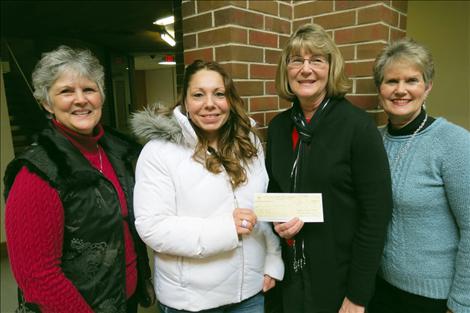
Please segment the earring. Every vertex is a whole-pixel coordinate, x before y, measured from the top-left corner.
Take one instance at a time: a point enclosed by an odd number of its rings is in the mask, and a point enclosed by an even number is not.
[[[191,120],[190,116],[188,111],[186,111],[186,116],[188,120]]]

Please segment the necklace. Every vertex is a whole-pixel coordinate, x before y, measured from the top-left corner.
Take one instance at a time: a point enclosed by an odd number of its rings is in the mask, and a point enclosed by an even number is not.
[[[406,153],[411,145],[412,142],[417,133],[423,128],[428,118],[428,115],[426,114],[424,119],[417,129],[415,130],[411,136],[402,147],[401,147],[393,160],[394,161],[390,161],[390,167],[391,169],[393,164],[393,166],[397,165],[402,156]],[[385,141],[386,135],[389,131],[385,130],[382,137],[383,141]]]
[[[103,164],[102,160],[101,149],[99,145],[97,145],[98,154],[99,158],[99,169],[98,167],[99,172],[103,174]]]

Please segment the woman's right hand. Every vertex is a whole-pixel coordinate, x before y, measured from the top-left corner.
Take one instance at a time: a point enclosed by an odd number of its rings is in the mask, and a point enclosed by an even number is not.
[[[246,235],[250,234],[253,229],[256,225],[257,219],[256,215],[253,210],[249,209],[237,208],[233,211],[233,217],[237,232],[238,235]]]
[[[274,222],[274,228],[277,234],[282,238],[286,239],[290,239],[294,237],[302,228],[304,224],[304,222],[297,217],[296,217],[284,223],[276,222]]]

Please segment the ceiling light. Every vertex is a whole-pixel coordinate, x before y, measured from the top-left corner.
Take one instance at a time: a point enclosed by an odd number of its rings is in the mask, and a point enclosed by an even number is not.
[[[165,41],[171,46],[174,47],[176,43],[173,37],[172,38],[169,34],[163,33],[161,34],[161,38]]]
[[[153,23],[153,24],[162,25],[166,25],[173,24],[174,22],[174,16],[170,16],[163,18],[159,19],[154,22]]]

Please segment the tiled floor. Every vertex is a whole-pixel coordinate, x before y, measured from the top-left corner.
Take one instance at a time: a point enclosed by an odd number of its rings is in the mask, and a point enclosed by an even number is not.
[[[11,273],[9,264],[8,260],[6,256],[2,255],[1,257],[0,280],[1,286],[0,309],[0,313],[14,313],[17,305],[17,286],[15,281]],[[146,309],[139,307],[139,313],[158,313],[158,311],[154,305],[153,307]]]

